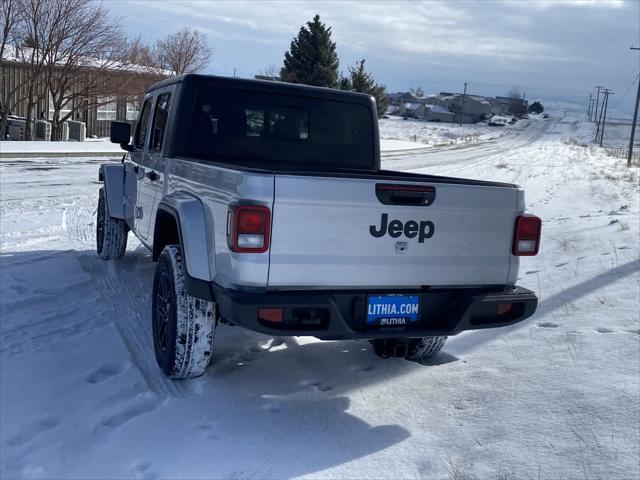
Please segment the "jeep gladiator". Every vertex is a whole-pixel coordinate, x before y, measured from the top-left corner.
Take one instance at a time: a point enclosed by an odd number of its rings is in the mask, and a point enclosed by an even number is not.
[[[152,294],[152,328],[156,360],[165,374],[176,379],[203,375],[212,355],[214,333],[219,324],[235,325],[274,336],[313,336],[324,340],[367,339],[381,357],[398,356],[422,361],[438,353],[447,337],[464,331],[512,325],[531,316],[538,306],[535,293],[515,285],[521,256],[538,254],[541,220],[525,213],[524,192],[518,185],[382,170],[375,100],[369,95],[301,85],[186,74],[159,82],[147,91],[133,133],[128,123],[112,122],[111,141],[119,143],[126,152],[121,163],[104,163],[99,170],[100,188],[97,215],[97,252],[102,259],[114,259],[125,255],[128,232],[132,231],[157,261]]]

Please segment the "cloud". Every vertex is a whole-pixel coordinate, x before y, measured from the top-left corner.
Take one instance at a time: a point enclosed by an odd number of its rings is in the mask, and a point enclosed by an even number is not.
[[[245,76],[258,71],[270,64],[281,65],[283,53],[299,30],[316,12],[331,27],[343,69],[362,57],[379,78],[394,85],[405,85],[410,81],[474,79],[487,85],[504,83],[525,85],[538,84],[547,88],[586,90],[597,84],[609,84],[614,88],[625,89],[623,83],[639,66],[627,52],[630,42],[639,43],[640,1],[574,0],[490,1],[475,2],[460,0],[446,2],[441,0],[386,2],[380,1],[274,1],[252,0],[221,1],[137,0],[128,4],[127,22],[132,32],[147,32],[151,35],[189,25],[207,32],[216,51],[211,69],[217,73],[232,72],[235,68]]]
[[[361,52],[373,47],[384,52],[395,52],[401,55],[426,54],[447,55],[457,57],[496,57],[522,61],[535,56],[540,60],[568,61],[571,57],[563,46],[547,44],[543,39],[524,38],[523,32],[505,29],[505,21],[522,28],[532,23],[522,2],[494,4],[487,2],[482,5],[492,5],[493,20],[486,23],[486,16],[478,17],[478,5],[461,2],[446,3],[441,1],[388,3],[384,2],[321,2],[298,1],[294,2],[250,1],[218,2],[154,2],[145,1],[137,3],[147,9],[152,4],[153,8],[175,17],[187,19],[212,31],[222,30],[228,38],[237,38],[241,33],[247,41],[256,36],[285,36],[290,39],[307,20],[317,11],[333,29],[334,39],[339,43]],[[239,29],[235,36],[229,33],[232,29]],[[552,6],[559,2],[545,2]],[[525,2],[536,5],[541,2]]]

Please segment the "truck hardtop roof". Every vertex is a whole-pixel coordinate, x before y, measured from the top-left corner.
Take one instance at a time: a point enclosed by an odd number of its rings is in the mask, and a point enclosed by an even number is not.
[[[288,95],[302,96],[369,105],[371,104],[372,96],[365,94],[329,88],[267,80],[259,80],[196,74],[185,74],[166,79],[155,84],[146,91],[151,92],[157,89],[170,85],[181,83],[187,88],[199,89],[203,87],[248,90],[258,92],[267,92]]]

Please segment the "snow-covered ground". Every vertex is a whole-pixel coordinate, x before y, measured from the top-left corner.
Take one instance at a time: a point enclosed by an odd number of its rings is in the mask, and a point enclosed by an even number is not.
[[[0,160],[0,478],[311,478],[636,479],[640,476],[640,244],[638,168],[625,169],[624,162],[576,139],[592,135],[593,125],[572,113],[539,122],[489,142],[388,155],[383,167],[519,183],[526,189],[527,206],[544,220],[541,253],[522,260],[519,284],[536,291],[542,302],[534,318],[510,328],[467,333],[452,338],[431,365],[376,358],[367,342],[322,342],[305,338],[277,339],[223,325],[217,333],[213,363],[204,377],[186,382],[166,381],[154,365],[150,331],[150,294],[154,263],[133,238],[123,261],[101,262],[94,253],[94,218],[98,185],[98,158]],[[415,127],[401,120],[393,126],[408,139]]]
[[[460,126],[454,124],[422,121],[413,119],[406,119],[396,116],[380,119],[379,126],[381,139],[397,140],[414,142],[423,147],[456,145],[469,143],[486,142],[496,139],[508,134],[514,130],[520,130],[527,122],[522,121],[517,124],[500,127],[490,127],[486,124],[464,124]]]

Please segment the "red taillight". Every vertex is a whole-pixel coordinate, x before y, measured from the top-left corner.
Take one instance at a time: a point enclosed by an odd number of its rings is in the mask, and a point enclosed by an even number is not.
[[[503,304],[498,304],[497,309],[497,315],[500,316],[508,315],[513,309],[513,304],[511,303],[505,303]]]
[[[272,323],[281,323],[283,320],[283,308],[269,308],[263,307],[258,309],[258,316],[259,320],[260,320]]]
[[[269,207],[263,206],[251,206],[239,205],[230,208],[228,216],[228,241],[230,249],[235,252],[244,253],[263,253],[269,250],[269,241],[271,224]]]
[[[517,217],[516,220],[513,247],[513,254],[517,256],[533,256],[538,253],[540,244],[541,228],[541,219],[533,215],[526,214]]]

